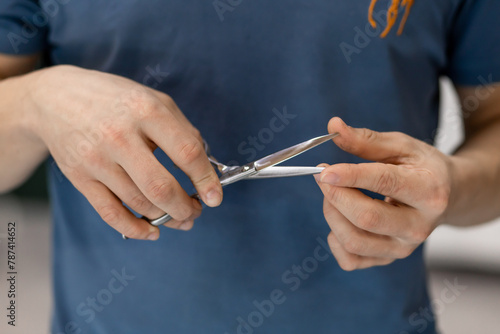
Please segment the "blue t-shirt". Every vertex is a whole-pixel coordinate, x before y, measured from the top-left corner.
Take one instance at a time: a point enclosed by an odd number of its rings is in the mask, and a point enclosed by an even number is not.
[[[389,0],[378,0],[374,9],[375,29],[368,23],[369,0],[271,0],[186,0],[182,1],[112,0],[2,0],[0,4],[0,52],[14,54],[44,53],[51,65],[68,64],[122,75],[169,94],[208,142],[219,161],[244,163],[323,133],[330,118],[339,115],[350,125],[382,131],[400,131],[432,143],[438,126],[439,76],[448,75],[456,84],[477,86],[500,80],[500,0],[415,0],[412,7],[401,7],[397,21],[385,39],[378,36],[384,31]],[[214,334],[285,333],[436,333],[427,287],[421,246],[411,256],[387,266],[352,272],[343,272],[327,249],[326,239],[329,229],[322,214],[322,195],[312,177],[239,182],[224,189],[224,200],[220,208],[206,208],[190,233],[163,228],[158,242],[125,240],[102,220],[49,158],[50,188],[54,219],[53,270],[55,298],[52,333],[145,333]],[[295,165],[361,161],[328,143],[290,161]],[[156,155],[190,193],[193,187],[161,151]],[[402,21],[407,8],[410,12],[404,25]]]

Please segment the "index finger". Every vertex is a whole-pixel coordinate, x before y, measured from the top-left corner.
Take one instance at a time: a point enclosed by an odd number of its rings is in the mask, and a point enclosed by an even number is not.
[[[209,206],[216,206],[220,204],[222,200],[222,188],[218,177],[214,169],[208,159],[202,143],[189,127],[178,119],[166,106],[161,104],[159,112],[154,114],[147,122],[143,122],[142,127],[144,134],[164,151],[176,165],[188,175],[203,201]]]

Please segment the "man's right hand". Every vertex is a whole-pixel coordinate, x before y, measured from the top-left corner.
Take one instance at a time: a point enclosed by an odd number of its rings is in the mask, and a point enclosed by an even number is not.
[[[159,237],[159,229],[136,217],[122,205],[122,201],[135,211],[148,218],[155,219],[167,212],[174,218],[166,226],[185,230],[189,230],[201,212],[201,204],[186,193],[175,179],[158,161],[152,153],[158,146],[190,177],[202,199],[208,206],[218,206],[222,200],[222,189],[216,173],[207,159],[199,132],[192,126],[169,96],[122,77],[70,66],[57,66],[29,74],[27,101],[27,110],[31,113],[28,124],[33,134],[45,144],[63,173],[86,198],[104,220],[113,228],[131,238],[155,240]]]

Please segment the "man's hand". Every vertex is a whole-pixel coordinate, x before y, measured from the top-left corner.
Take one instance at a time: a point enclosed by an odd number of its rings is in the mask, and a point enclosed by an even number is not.
[[[407,257],[421,244],[440,223],[446,214],[452,189],[453,169],[452,158],[443,154],[432,146],[399,132],[380,133],[366,129],[349,128],[340,118],[333,118],[329,123],[329,133],[339,132],[339,136],[333,140],[340,148],[359,157],[376,162],[372,163],[325,165],[325,169],[316,179],[324,195],[324,214],[332,231],[328,236],[329,245],[340,266],[346,271],[388,264],[395,260]],[[386,196],[384,201],[371,198],[357,189],[364,189]]]
[[[192,227],[194,219],[201,214],[201,206],[198,201],[188,196],[175,179],[158,161],[152,153],[158,146],[190,177],[202,199],[209,206],[218,206],[222,199],[222,190],[219,180],[204,151],[199,132],[192,126],[169,96],[118,76],[67,66],[58,66],[30,74],[27,110],[31,111],[27,127],[45,144],[62,171],[109,225],[130,238],[156,240],[159,236],[159,229],[137,218],[122,205],[122,201],[135,211],[151,219],[155,219],[167,212],[174,218],[167,226],[186,230]]]

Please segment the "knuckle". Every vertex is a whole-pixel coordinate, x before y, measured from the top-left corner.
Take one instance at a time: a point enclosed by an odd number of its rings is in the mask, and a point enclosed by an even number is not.
[[[369,230],[370,231],[376,229],[380,226],[381,220],[381,216],[379,212],[373,209],[366,209],[368,210],[360,211],[362,212],[358,215],[357,222],[359,227],[365,230]]]
[[[154,99],[149,93],[148,96],[149,97],[148,101],[152,107],[153,106],[155,107],[149,110],[149,111],[153,112],[154,115],[160,114],[166,112],[172,112],[177,109],[178,109],[177,105],[171,96],[168,95],[164,93],[157,91],[155,91],[154,95]]]
[[[355,150],[354,143],[353,145],[352,141],[346,140],[345,139],[341,137],[336,137],[339,138],[335,143],[336,143],[336,145],[344,151],[349,152],[354,152]]]
[[[372,264],[373,267],[377,266],[378,267],[382,266],[386,266],[393,263],[396,259],[397,260],[396,258],[392,258],[382,259],[379,258],[376,263]]]
[[[343,241],[343,246],[345,250],[349,253],[354,254],[360,254],[363,252],[364,248],[364,243],[362,239],[357,236],[353,235],[352,235],[348,237]]]
[[[127,92],[121,98],[121,102],[125,105],[132,110],[140,110],[142,106],[146,105],[150,98],[150,95],[146,89],[142,87],[135,86]]]
[[[161,102],[168,108],[170,109],[177,108],[177,106],[173,98],[169,95],[162,93],[161,92],[160,98]]]
[[[61,172],[69,179],[74,183],[77,188],[79,188],[78,186],[87,181],[88,181],[87,175],[85,171],[79,168],[75,168],[68,166],[65,164],[61,164],[60,167]]]
[[[111,226],[114,227],[119,223],[120,219],[120,211],[116,206],[112,205],[107,205],[97,209],[98,212],[103,220]]]
[[[157,115],[160,109],[159,103],[152,95],[152,94],[145,89],[136,87],[127,94],[122,98],[122,110],[128,112],[133,117],[140,120],[148,119]]]
[[[181,229],[185,231],[190,231],[194,226],[194,221],[191,221],[187,222],[183,222],[174,227],[171,227],[177,229]]]
[[[140,227],[138,225],[132,224],[126,224],[124,229],[123,234],[130,238],[141,238],[143,234]]]
[[[395,262],[395,260],[393,259],[387,259],[382,265],[386,266],[391,264]]]
[[[413,248],[407,247],[401,247],[397,250],[395,258],[398,259],[402,259],[406,258],[412,254],[413,252]]]
[[[422,226],[423,227],[421,227],[410,232],[410,238],[413,244],[420,244],[424,242],[429,236],[431,233],[431,232],[430,228],[426,228]]]
[[[335,241],[336,243],[336,239],[333,233],[334,232],[330,232],[327,237],[327,241],[329,246],[333,253],[334,246]]]
[[[341,269],[345,271],[349,272],[353,271],[357,269],[357,264],[355,261],[346,259],[337,259],[337,261]]]
[[[150,198],[154,201],[158,203],[171,202],[175,197],[175,191],[170,181],[163,178],[159,178],[151,181],[147,184],[146,189],[146,193],[149,194]]]
[[[139,193],[132,197],[129,204],[134,210],[139,212],[143,211],[145,212],[151,209],[153,205],[152,204],[142,193]]]
[[[444,212],[447,208],[449,204],[449,200],[451,189],[442,185],[435,187],[428,198],[428,202],[427,203],[430,209],[438,213],[439,214]]]
[[[417,142],[415,139],[408,135],[400,132],[397,132],[398,138],[402,143],[402,147],[407,149],[407,150],[411,152],[416,151],[421,151],[419,150],[418,149]]]
[[[393,194],[398,192],[399,184],[398,179],[394,174],[387,170],[384,170],[378,179],[375,188],[378,193],[386,195],[387,194]]]
[[[181,160],[185,163],[187,164],[191,164],[193,163],[204,156],[205,154],[204,150],[202,148],[200,143],[196,141],[190,141],[185,143],[184,143],[180,146],[178,155]]]
[[[341,201],[342,201],[343,192],[342,192],[340,187],[330,186],[327,189],[326,197],[330,203],[337,203]]]
[[[84,159],[85,165],[85,166],[97,168],[103,168],[104,166],[104,158],[102,154],[97,150],[93,148],[85,151],[82,151],[82,158]]]
[[[369,145],[377,140],[378,136],[378,132],[365,128],[358,128],[358,138],[362,140],[351,141],[353,142],[342,141],[340,148],[349,152],[354,152],[361,153],[366,151],[368,146]]]
[[[207,173],[203,175],[199,178],[197,179],[193,179],[193,181],[195,185],[204,184],[209,184],[212,186],[219,186],[217,185],[221,183],[220,182],[212,168]]]
[[[341,170],[341,175],[343,174],[347,176],[345,179],[348,180],[348,184],[345,186],[352,186],[356,185],[359,179],[359,165],[351,164],[345,164],[340,167],[344,170]]]
[[[138,113],[137,118],[140,120],[148,120],[153,118],[157,115],[158,115],[160,109],[158,105],[154,103],[148,101],[143,104],[139,110],[138,108]]]
[[[333,206],[328,202],[326,201],[324,201],[323,208],[323,214],[326,220],[329,221],[330,219],[330,217],[334,212]]]
[[[197,209],[193,210],[193,213],[190,218],[192,217],[193,221],[201,216],[202,211],[200,210],[195,210]]]
[[[361,130],[361,134],[365,141],[369,143],[372,143],[377,140],[378,134],[377,132],[366,128],[362,128]]]
[[[103,127],[102,128],[103,136],[106,142],[111,145],[113,146],[122,147],[127,143],[127,138],[128,134],[126,130],[120,125],[118,124],[110,123]]]
[[[178,195],[171,181],[163,179],[156,179],[149,182],[146,188],[146,192],[149,196],[153,202],[163,204],[172,203],[177,199]],[[175,210],[171,210],[174,212],[169,212],[175,220],[182,221],[189,219],[193,214],[195,209],[183,203],[179,203],[181,204],[175,206]]]
[[[177,219],[175,220],[184,221],[190,219],[193,214],[193,212],[188,206],[184,206],[180,208],[177,209],[179,210],[175,217]]]

